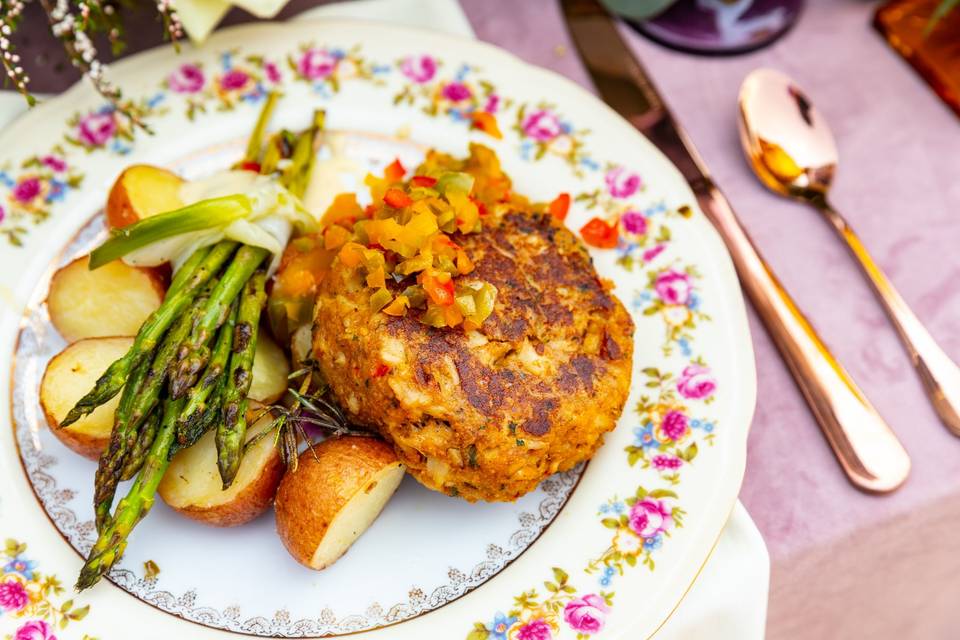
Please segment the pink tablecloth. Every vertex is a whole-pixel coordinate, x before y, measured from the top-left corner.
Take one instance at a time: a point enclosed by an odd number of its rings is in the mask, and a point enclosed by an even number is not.
[[[888,497],[866,496],[849,486],[760,322],[751,314],[759,381],[759,401],[750,439],[747,472],[741,498],[766,539],[772,562],[768,638],[881,639],[957,639],[960,615],[960,442],[939,424],[894,333],[844,248],[814,213],[765,192],[743,162],[736,131],[736,100],[740,82],[749,71],[763,65],[777,68],[795,77],[834,126],[842,158],[834,199],[904,296],[950,355],[960,358],[960,122],[869,27],[875,4],[858,0],[811,0],[797,27],[774,47],[736,58],[702,58],[672,52],[633,35],[635,48],[686,127],[768,261],[834,351],[902,439],[914,462],[912,477],[898,493]],[[478,36],[586,84],[553,1],[461,0]]]
[[[887,497],[865,496],[849,486],[761,324],[751,315],[759,378],[759,402],[750,440],[747,473],[741,497],[766,539],[773,563],[767,636],[772,640],[787,638],[933,640],[958,638],[960,605],[960,443],[939,424],[892,330],[843,247],[815,214],[765,192],[742,161],[735,125],[736,94],[744,75],[758,66],[772,66],[794,75],[833,124],[843,158],[834,198],[907,300],[949,353],[960,360],[960,122],[869,27],[874,4],[863,0],[810,0],[798,27],[773,47],[736,58],[702,58],[671,52],[632,35],[636,51],[649,68],[775,271],[836,353],[903,440],[915,463],[911,479],[897,494]],[[479,38],[505,47],[525,59],[589,84],[571,49],[555,0],[460,0]],[[60,91],[73,81],[68,72],[57,72],[55,50],[39,31],[30,35],[27,60],[45,63],[42,69],[29,69],[37,91]],[[293,0],[281,15],[290,16],[318,0]],[[131,51],[156,44],[145,39],[134,42]],[[144,17],[145,30],[156,27]]]

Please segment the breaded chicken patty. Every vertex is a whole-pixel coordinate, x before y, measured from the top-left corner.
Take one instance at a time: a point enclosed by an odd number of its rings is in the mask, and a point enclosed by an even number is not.
[[[461,281],[486,281],[498,290],[493,314],[477,329],[467,332],[461,327],[434,329],[419,322],[414,313],[399,318],[369,311],[371,290],[335,263],[320,288],[315,315],[313,349],[323,375],[352,420],[379,433],[392,444],[411,474],[427,487],[473,501],[511,501],[534,489],[548,475],[569,469],[592,456],[620,416],[630,388],[634,326],[628,313],[597,275],[587,251],[568,229],[548,215],[515,210],[485,222],[483,232],[456,236],[456,242],[466,250],[477,268]],[[395,284],[395,293],[406,284]]]

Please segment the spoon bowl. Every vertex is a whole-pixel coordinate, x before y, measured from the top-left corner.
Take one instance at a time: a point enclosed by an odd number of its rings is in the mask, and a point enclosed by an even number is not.
[[[756,174],[765,185],[776,193],[804,200],[817,195],[825,196],[831,185],[838,162],[838,151],[833,135],[826,121],[800,88],[786,75],[770,69],[761,69],[749,75],[741,88],[739,127],[742,145]]]
[[[956,435],[960,436],[960,368],[945,354],[881,270],[845,219],[829,202],[828,195],[838,164],[838,151],[833,135],[825,119],[798,85],[786,75],[770,69],[760,69],[751,73],[742,84],[739,101],[739,128],[742,147],[754,172],[763,184],[776,193],[805,202],[818,210],[840,235],[859,264],[897,330],[933,405],[944,424]]]

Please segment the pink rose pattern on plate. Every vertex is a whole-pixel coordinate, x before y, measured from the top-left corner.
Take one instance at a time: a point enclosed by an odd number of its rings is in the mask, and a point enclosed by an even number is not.
[[[27,158],[16,170],[9,167],[0,168],[0,184],[8,189],[5,200],[0,203],[0,235],[5,236],[11,245],[20,246],[28,229],[26,223],[40,224],[49,217],[54,206],[65,198],[71,191],[80,187],[83,180],[83,174],[73,169],[67,161],[64,147],[57,145],[49,154]]]
[[[56,631],[67,629],[70,624],[82,621],[89,611],[89,606],[77,606],[56,576],[39,572],[37,563],[26,555],[27,545],[8,538],[0,551],[0,631],[7,631],[7,640],[57,640]],[[88,635],[83,635],[84,640],[96,640]]]
[[[306,82],[325,98],[332,98],[348,80],[388,87],[400,79],[400,91],[392,94],[395,106],[414,106],[433,117],[445,116],[472,126],[476,112],[489,114],[496,119],[511,118],[521,157],[533,163],[552,155],[568,163],[575,176],[598,185],[575,196],[570,218],[580,223],[597,214],[617,227],[621,238],[615,250],[618,264],[628,270],[646,268],[648,283],[633,302],[634,311],[662,318],[666,330],[665,355],[678,348],[687,362],[678,375],[644,368],[648,387],[656,387],[656,397],[644,397],[637,405],[636,441],[625,449],[629,465],[649,470],[675,486],[684,467],[694,462],[700,447],[712,445],[716,424],[698,416],[698,406],[715,400],[717,384],[705,362],[693,356],[691,346],[698,323],[710,319],[700,308],[699,276],[694,268],[662,263],[673,239],[668,223],[673,218],[688,218],[693,213],[688,206],[670,207],[664,202],[638,202],[645,192],[644,178],[628,166],[598,163],[587,151],[588,132],[579,129],[551,103],[515,103],[469,65],[452,66],[426,53],[413,53],[391,64],[374,63],[361,56],[359,46],[343,51],[308,42],[288,55],[286,73],[272,59],[233,51],[222,52],[216,70],[187,61],[162,78],[162,92],[129,105],[144,121],[164,113],[166,100],[184,106],[189,119],[211,111],[228,111],[247,103],[253,110],[272,87],[281,87],[290,80]],[[81,184],[83,175],[72,169],[71,147],[96,152],[126,153],[133,143],[133,128],[107,108],[75,115],[67,123],[66,148],[60,146],[41,156],[29,158],[18,169],[0,168],[0,185],[8,189],[0,207],[0,232],[14,245],[22,244],[27,220],[37,223],[49,216],[53,206]],[[604,588],[627,568],[640,564],[654,569],[653,554],[682,522],[684,514],[672,489],[639,487],[631,498],[610,500],[598,510],[602,525],[612,530],[611,545],[583,569]],[[612,591],[577,592],[562,569],[556,568],[545,599],[532,590],[517,598],[512,611],[475,625],[469,638],[557,638],[569,631],[582,639],[601,631],[614,604]],[[19,591],[13,585],[0,587],[0,606],[19,607]],[[38,624],[24,628],[29,637],[43,637],[60,622],[47,629]],[[77,620],[86,609],[70,612]],[[50,584],[48,594],[60,593]],[[19,612],[30,612],[29,602]]]
[[[497,114],[512,106],[512,101],[498,94],[493,84],[479,76],[475,69],[467,64],[455,69],[449,69],[442,60],[424,53],[405,57],[397,61],[395,67],[406,81],[392,99],[395,105],[419,107],[422,112],[432,117],[448,117],[454,121],[497,136],[500,132],[476,126],[477,114],[487,114],[496,122]]]

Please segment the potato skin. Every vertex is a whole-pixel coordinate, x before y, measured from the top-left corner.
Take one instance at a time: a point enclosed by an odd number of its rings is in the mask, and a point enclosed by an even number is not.
[[[73,431],[69,428],[59,428],[56,419],[47,409],[43,407],[45,417],[52,433],[63,444],[76,453],[92,461],[98,461],[101,454],[106,448],[109,443],[109,434],[100,437]]]
[[[326,440],[303,452],[299,457],[298,470],[285,475],[277,492],[275,506],[278,535],[290,554],[303,565],[312,568],[311,561],[330,524],[341,509],[358,491],[366,489],[369,482],[381,469],[397,462],[397,457],[391,447],[379,439],[359,436],[347,436]]]
[[[83,385],[85,392],[113,359],[122,356],[133,342],[133,338],[123,337],[101,337],[82,340],[70,345],[54,357],[48,364],[40,384],[40,404],[50,430],[56,438],[73,451],[91,460],[97,460],[109,442],[112,425],[112,418],[96,418],[100,414],[96,412],[65,428],[59,428],[60,419],[65,416],[68,406],[72,406],[73,401],[63,402],[65,388],[62,367],[70,367],[71,374],[76,373],[76,363],[72,367],[69,363],[78,357],[78,351],[89,356],[88,348],[105,352],[106,357],[101,356],[97,359],[102,366],[88,372],[89,385]],[[96,420],[102,424],[94,433],[90,432],[90,420]],[[50,378],[55,374],[60,376],[61,384],[54,384]],[[110,401],[107,406],[117,403],[118,398]],[[76,382],[68,385],[76,390]],[[78,392],[74,396],[78,399],[82,393]],[[106,407],[101,407],[96,411],[105,411]]]
[[[232,527],[244,524],[254,519],[267,510],[273,501],[278,486],[283,476],[284,466],[278,454],[272,458],[254,483],[247,486],[230,502],[208,508],[195,506],[179,507],[168,505],[183,516],[214,527]]]
[[[121,228],[134,223],[143,218],[168,210],[179,208],[179,189],[183,181],[180,177],[165,169],[148,165],[132,165],[123,171],[115,181],[108,196],[105,213],[108,224],[112,229]],[[144,205],[144,194],[136,193],[145,185],[150,187],[153,191],[147,201],[158,205]]]
[[[270,436],[266,436],[247,451],[233,486],[225,492],[221,492],[214,432],[207,433],[189,449],[179,452],[173,459],[158,488],[158,493],[167,505],[185,517],[214,527],[233,527],[249,522],[267,510],[272,503],[284,471],[281,457]],[[269,429],[273,422],[272,416],[266,414],[248,428],[248,438],[254,437]],[[249,480],[251,469],[257,473]],[[186,504],[185,495],[191,502]]]

